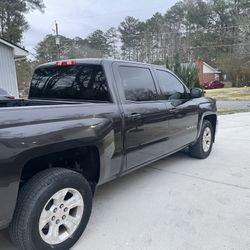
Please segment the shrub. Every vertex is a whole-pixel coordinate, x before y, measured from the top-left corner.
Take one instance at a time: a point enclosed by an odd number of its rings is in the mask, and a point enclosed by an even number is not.
[[[188,64],[183,64],[183,66],[180,62],[179,56],[180,55],[176,54],[174,59],[174,63],[173,65],[169,65],[168,60],[166,63],[166,67],[173,71],[189,88],[200,87],[199,74],[199,69],[196,65],[192,63]]]

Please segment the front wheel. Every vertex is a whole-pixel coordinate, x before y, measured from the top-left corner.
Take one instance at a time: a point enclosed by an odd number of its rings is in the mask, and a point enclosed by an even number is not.
[[[210,121],[206,120],[204,120],[202,125],[202,129],[201,130],[200,135],[195,144],[189,147],[189,151],[191,156],[195,158],[202,159],[203,159],[207,158],[210,154],[212,149],[214,138],[214,130],[212,126]]]
[[[18,202],[12,222],[9,229],[11,238],[18,248],[24,250],[48,250],[52,249],[57,250],[67,250],[71,248],[80,237],[84,230],[88,222],[91,213],[92,205],[92,193],[88,182],[83,178],[81,174],[65,169],[56,168],[46,170],[34,176],[21,190],[18,198]]]

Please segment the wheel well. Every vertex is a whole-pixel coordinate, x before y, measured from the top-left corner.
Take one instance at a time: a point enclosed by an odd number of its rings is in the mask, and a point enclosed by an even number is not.
[[[22,169],[20,188],[31,178],[37,173],[49,168],[57,167],[69,169],[81,173],[85,177],[90,184],[93,191],[99,179],[100,169],[100,163],[99,152],[96,146],[87,146],[85,147],[81,147],[67,150],[60,152],[53,153],[32,159],[25,164],[23,170]]]
[[[210,115],[208,115],[204,117],[204,121],[205,120],[211,121],[210,122],[214,130],[213,142],[214,140],[215,142],[215,136],[217,121],[217,116],[214,114]]]

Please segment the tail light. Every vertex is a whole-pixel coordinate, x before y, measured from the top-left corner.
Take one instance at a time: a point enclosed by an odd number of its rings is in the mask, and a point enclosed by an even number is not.
[[[76,60],[72,59],[68,60],[57,61],[55,64],[57,66],[64,66],[75,65],[76,64]]]
[[[15,96],[5,96],[5,98],[11,99],[15,99]]]

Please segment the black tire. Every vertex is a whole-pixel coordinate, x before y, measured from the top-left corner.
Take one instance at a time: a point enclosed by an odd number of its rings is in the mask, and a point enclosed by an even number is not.
[[[204,120],[202,126],[201,130],[200,135],[195,144],[191,146],[189,146],[189,152],[192,157],[200,159],[204,159],[208,157],[210,154],[213,146],[214,136],[214,131],[213,126],[212,126],[210,121],[206,120]],[[206,128],[209,128],[211,132],[211,141],[209,149],[206,152],[203,148],[203,135]]]
[[[92,194],[90,186],[84,177],[79,173],[69,170],[61,168],[52,168],[39,173],[29,180],[20,191],[14,216],[9,228],[10,237],[15,245],[22,250],[67,250],[71,248],[81,236],[85,229],[89,220],[92,208]],[[59,244],[52,245],[43,240],[39,228],[39,223],[40,217],[45,208],[45,206],[57,192],[66,188],[70,188],[77,191],[78,197],[81,197],[83,202],[84,202],[83,211],[79,217],[79,224],[76,229],[72,230],[73,234],[64,241]]]

